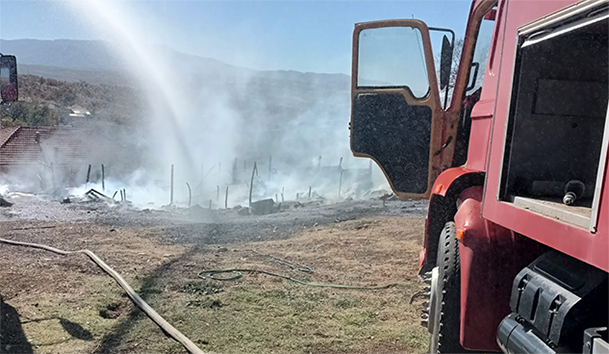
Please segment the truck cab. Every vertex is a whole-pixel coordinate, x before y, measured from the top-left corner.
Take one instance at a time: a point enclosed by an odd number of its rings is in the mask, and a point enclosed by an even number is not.
[[[430,331],[430,352],[502,351],[506,352],[607,352],[609,245],[609,183],[606,153],[609,145],[608,96],[609,1],[532,1],[476,0],[472,3],[459,59],[451,31],[409,19],[356,23],[353,38],[351,146],[354,156],[372,158],[384,172],[395,194],[406,198],[429,198],[424,247],[420,256],[420,275],[428,284],[421,321]],[[440,35],[440,43],[431,42]]]

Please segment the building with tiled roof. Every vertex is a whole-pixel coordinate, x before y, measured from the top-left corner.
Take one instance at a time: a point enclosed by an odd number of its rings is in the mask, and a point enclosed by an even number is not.
[[[48,187],[52,184],[75,185],[84,183],[86,177],[82,176],[90,164],[94,165],[97,172],[102,163],[109,167],[123,150],[121,145],[108,139],[94,129],[61,127],[15,127],[0,129],[0,182],[4,179],[18,175],[20,179],[30,180]]]

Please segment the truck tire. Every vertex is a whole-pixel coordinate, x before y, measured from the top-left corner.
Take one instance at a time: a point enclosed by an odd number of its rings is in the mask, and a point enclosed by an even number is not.
[[[434,312],[430,310],[430,316],[435,317],[430,319],[430,323],[434,323],[433,328],[429,328],[431,333],[429,349],[429,353],[433,354],[440,353],[471,353],[460,345],[460,269],[459,248],[458,241],[455,237],[456,233],[456,228],[454,222],[447,222],[442,231],[439,238],[437,263],[438,271],[435,289],[431,289],[437,298]]]

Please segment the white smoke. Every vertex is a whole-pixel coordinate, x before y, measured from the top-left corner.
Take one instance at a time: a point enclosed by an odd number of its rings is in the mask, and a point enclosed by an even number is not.
[[[133,165],[132,171],[108,176],[105,183],[107,193],[126,188],[129,199],[137,205],[158,207],[170,203],[171,169],[173,164],[174,205],[187,205],[189,199],[193,203],[223,207],[226,187],[229,187],[228,206],[247,205],[253,163],[257,162],[258,170],[252,190],[254,198],[272,198],[290,200],[300,197],[308,197],[310,186],[312,196],[323,195],[330,200],[363,196],[366,189],[389,189],[383,175],[375,165],[369,168],[369,160],[352,158],[348,147],[349,95],[348,78],[329,74],[325,77],[293,72],[263,72],[214,63],[207,66],[196,61],[172,57],[175,52],[154,44],[154,33],[141,33],[143,19],[125,2],[94,0],[73,0],[68,3],[83,20],[83,26],[95,26],[101,37],[114,47],[146,98],[145,126],[136,127],[129,138],[146,151]],[[72,194],[83,193],[90,188],[102,189],[98,182],[69,189]],[[164,23],[155,24],[160,31]],[[342,168],[350,171],[341,173]]]

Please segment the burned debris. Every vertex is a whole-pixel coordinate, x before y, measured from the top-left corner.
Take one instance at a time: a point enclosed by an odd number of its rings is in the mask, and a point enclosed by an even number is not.
[[[274,206],[275,206],[274,200],[270,198],[266,198],[268,199],[265,199],[253,202],[251,204],[250,210],[253,215],[264,215],[273,213],[275,210]]]
[[[222,169],[222,163],[202,166],[199,174],[192,167],[173,164],[167,166],[163,178],[149,170],[139,170],[141,164],[130,164],[124,157],[124,147],[98,131],[65,127],[19,127],[0,129],[0,184],[12,191],[21,191],[49,197],[64,205],[85,202],[97,202],[111,205],[125,203],[141,209],[182,209],[196,207],[190,214],[204,215],[198,209],[230,211],[238,205],[237,215],[265,215],[306,206],[317,206],[356,198],[369,198],[368,193],[374,186],[371,164],[366,169],[348,165],[350,160],[338,159],[333,164],[323,165],[319,157],[308,165],[274,157],[262,158],[258,160],[234,159],[231,169]],[[7,207],[12,205],[13,200],[1,199],[0,206]]]
[[[10,207],[14,204],[10,202],[5,199],[1,196],[0,197],[0,207]]]

